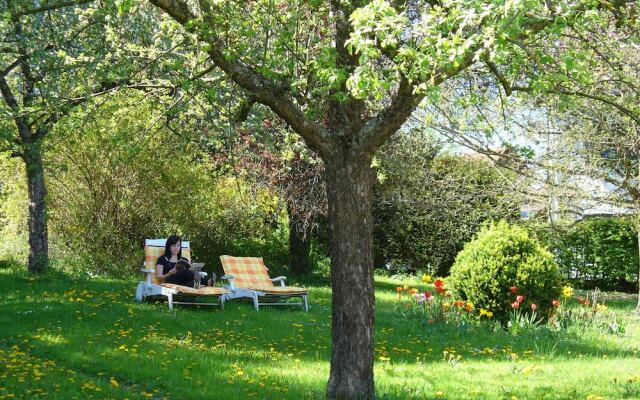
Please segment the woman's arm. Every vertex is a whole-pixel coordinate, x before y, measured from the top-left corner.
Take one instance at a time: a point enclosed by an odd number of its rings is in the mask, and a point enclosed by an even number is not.
[[[159,283],[163,283],[167,277],[176,273],[175,268],[172,268],[168,273],[163,275],[162,273],[163,269],[164,268],[162,264],[157,264],[156,267],[156,275]]]

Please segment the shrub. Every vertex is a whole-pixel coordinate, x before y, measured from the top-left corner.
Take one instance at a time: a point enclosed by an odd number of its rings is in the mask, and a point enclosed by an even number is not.
[[[530,231],[546,245],[555,256],[561,271],[567,278],[571,278],[574,285],[586,289],[597,287],[601,289],[633,292],[637,292],[636,283],[638,279],[638,245],[637,232],[631,219],[624,217],[613,217],[609,218],[592,218],[581,221],[564,229],[557,229],[558,225],[538,224],[529,224]]]
[[[143,243],[145,238],[163,238],[175,233],[191,241],[194,260],[205,263],[207,271],[215,270],[219,274],[219,256],[223,254],[263,256],[270,267],[279,267],[286,263],[286,213],[279,198],[267,188],[257,187],[249,178],[214,170],[207,155],[168,129],[160,129],[149,135],[148,126],[158,118],[158,108],[152,100],[143,100],[138,92],[125,95],[119,94],[103,99],[100,106],[86,122],[80,109],[56,125],[57,134],[49,138],[47,151],[49,196],[50,255],[61,261],[58,265],[67,272],[123,278],[140,276],[140,267],[144,258]]]
[[[506,320],[512,307],[514,294],[525,296],[518,306],[530,311],[532,304],[536,304],[538,315],[548,316],[552,310],[552,301],[558,298],[561,288],[562,279],[553,255],[539,244],[536,240],[530,237],[525,229],[502,222],[484,226],[473,241],[468,243],[458,255],[451,271],[450,281],[456,296],[474,303],[476,307],[491,310],[497,319]]]
[[[28,229],[27,231],[28,213],[27,188],[23,162],[17,158],[11,158],[8,153],[0,153],[0,239],[0,258],[18,261],[26,262],[28,255]]]

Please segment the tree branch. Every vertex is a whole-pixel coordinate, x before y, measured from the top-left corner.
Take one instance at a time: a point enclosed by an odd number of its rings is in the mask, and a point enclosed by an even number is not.
[[[7,67],[0,73],[0,77],[4,78],[6,76],[15,68],[21,63],[21,59],[19,58],[17,59]]]
[[[24,143],[28,143],[30,139],[30,130],[27,122],[24,116],[20,115],[20,107],[4,76],[0,76],[0,91],[5,101],[10,108],[13,112],[13,117],[16,123],[20,137],[21,141]]]
[[[457,67],[447,65],[432,73],[421,81],[408,83],[405,77],[401,77],[400,86],[392,104],[363,126],[361,146],[366,153],[374,151],[402,126],[424,97],[424,95],[413,91],[412,86],[423,82],[428,82],[433,86],[437,86],[469,67],[476,61],[477,57],[483,58],[485,54],[477,54],[484,51],[480,40],[467,50],[464,58],[460,61]],[[521,33],[517,39],[525,39],[546,28],[555,21],[554,16],[548,17],[529,17],[523,25]],[[383,53],[393,61],[398,50],[389,48]],[[477,27],[474,31],[481,29],[486,21],[486,17],[479,22]]]
[[[16,11],[11,13],[11,17],[16,18],[23,16],[35,14],[47,11],[55,10],[71,6],[75,6],[90,3],[96,0],[74,0],[72,1],[63,1],[59,3],[48,4],[38,7],[31,9],[27,9]]]
[[[622,105],[612,100],[605,98],[605,97],[578,91],[572,91],[558,88],[556,89],[550,89],[546,91],[550,93],[563,95],[582,97],[600,102],[611,106],[615,108],[623,114],[627,116],[640,125],[640,116],[636,113]],[[507,88],[511,91],[517,91],[527,93],[533,92],[533,88],[526,86],[510,86]]]
[[[314,122],[308,120],[302,111],[294,102],[287,91],[279,87],[256,71],[252,67],[237,59],[230,59],[223,53],[224,45],[214,36],[206,36],[196,31],[200,37],[211,45],[209,55],[214,64],[228,75],[238,85],[254,95],[257,101],[267,106],[291,126],[297,133],[301,135],[309,147],[323,157],[328,156],[330,143],[328,133],[323,127]],[[193,31],[189,26],[189,22],[195,22],[197,17],[183,0],[149,0],[155,6],[164,11],[187,29]]]
[[[243,123],[246,121],[253,106],[256,102],[256,98],[254,96],[250,96],[247,98],[242,100],[240,107],[236,114],[233,118],[234,122],[239,123]]]
[[[335,21],[336,28],[335,37],[335,47],[339,56],[338,65],[348,67],[353,70],[359,63],[359,58],[357,54],[349,52],[346,47],[346,41],[348,40],[353,29],[349,20],[352,13],[355,9],[354,5],[350,4],[355,2],[347,2],[340,0],[331,0],[330,2]]]
[[[483,56],[483,60],[491,72],[502,86],[507,96],[510,96],[513,90],[511,86],[507,81],[505,77],[501,74],[497,66],[487,58]]]
[[[366,123],[362,128],[359,135],[360,141],[360,150],[369,155],[373,154],[386,140],[402,126],[422,100],[424,95],[414,93],[412,84],[402,75],[398,90],[389,107],[382,111],[374,118]]]
[[[365,153],[373,153],[381,145],[403,125],[423,99],[425,95],[414,91],[414,83],[408,81],[406,77],[401,76],[400,84],[397,93],[390,105],[371,120],[364,125],[361,131],[361,148]],[[478,50],[481,44],[478,44],[470,49],[457,68],[440,69],[424,81],[430,80],[432,85],[436,86],[465,69],[473,63]]]

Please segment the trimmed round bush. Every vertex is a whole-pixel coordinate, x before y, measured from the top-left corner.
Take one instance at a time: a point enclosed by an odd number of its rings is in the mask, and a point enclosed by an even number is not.
[[[483,227],[473,240],[467,244],[457,256],[451,271],[450,281],[455,295],[464,300],[474,303],[476,309],[482,308],[492,311],[496,319],[506,320],[518,295],[524,296],[524,300],[519,304],[520,310],[531,312],[532,304],[536,304],[538,315],[548,316],[553,306],[552,301],[559,298],[562,282],[560,272],[552,254],[531,237],[525,229],[502,221]]]

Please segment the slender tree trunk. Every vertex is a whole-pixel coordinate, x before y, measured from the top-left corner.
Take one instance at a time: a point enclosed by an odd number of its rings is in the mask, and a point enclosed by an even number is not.
[[[374,353],[374,344],[373,339],[374,327],[373,242],[372,236],[373,226],[372,215],[373,187],[374,177],[370,167],[370,158],[357,161],[346,157],[342,151],[331,155],[332,159],[326,162],[330,246],[332,291],[332,354],[327,396],[331,399],[371,399],[375,397],[373,371]]]
[[[311,273],[311,262],[310,258],[311,242],[311,234],[310,229],[302,225],[291,212],[291,208],[287,207],[289,218],[289,260],[288,265],[289,269],[293,274],[300,275]]]
[[[48,266],[48,235],[46,205],[46,193],[43,161],[42,152],[42,141],[38,140],[24,145],[24,159],[26,170],[28,190],[29,220],[29,247],[28,268],[29,272],[34,273],[42,272],[46,270]]]
[[[638,282],[638,301],[636,309],[636,314],[640,315],[640,219],[636,214],[636,226],[638,238],[639,265]],[[637,178],[640,179],[640,161],[637,165]],[[636,155],[638,160],[640,160],[640,151],[636,151]],[[636,126],[637,138],[640,134]],[[636,201],[637,204],[637,198]]]
[[[638,287],[639,291],[638,296],[638,302],[636,310],[636,313],[640,315],[640,255],[639,258],[639,264],[638,283]],[[640,254],[640,225],[638,228],[638,246],[639,256]]]

